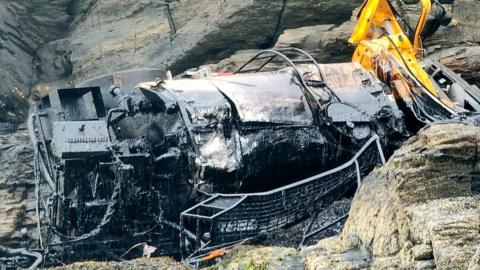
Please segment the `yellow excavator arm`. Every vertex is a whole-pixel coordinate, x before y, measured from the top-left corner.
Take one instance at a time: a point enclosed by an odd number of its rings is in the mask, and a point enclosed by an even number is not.
[[[413,44],[402,28],[396,17],[392,7],[388,0],[366,0],[362,6],[357,16],[358,21],[349,40],[350,43],[357,46],[353,56],[353,62],[358,62],[366,69],[376,73],[383,72],[379,70],[379,64],[383,64],[386,61],[395,62],[399,65],[404,67],[425,88],[433,95],[438,97],[438,92],[430,80],[428,75],[422,68],[417,59],[422,57],[422,47],[421,34],[424,29],[427,19],[431,9],[431,4],[430,0],[420,0],[422,11],[413,36]]]

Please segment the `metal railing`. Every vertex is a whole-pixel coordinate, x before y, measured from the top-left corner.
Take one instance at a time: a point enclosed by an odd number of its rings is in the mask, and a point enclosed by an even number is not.
[[[232,243],[244,239],[271,232],[277,229],[288,227],[308,218],[314,213],[328,205],[342,196],[353,186],[360,183],[362,178],[372,171],[376,165],[385,163],[385,161],[378,135],[373,135],[349,161],[336,168],[270,191],[254,193],[228,194],[217,194],[181,213],[181,225],[184,229],[195,233],[197,241],[196,250],[210,246],[217,246],[226,243]]]

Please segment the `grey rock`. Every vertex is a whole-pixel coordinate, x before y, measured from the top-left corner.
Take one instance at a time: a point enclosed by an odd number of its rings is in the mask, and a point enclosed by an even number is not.
[[[459,46],[451,48],[445,49],[433,53],[429,56],[447,66],[456,72],[463,75],[464,78],[480,85],[480,46]]]
[[[412,250],[413,256],[415,260],[428,260],[433,259],[433,251],[431,245],[421,244],[422,245],[417,245],[412,248]]]
[[[33,82],[32,73],[32,59],[35,52],[40,46],[49,41],[59,38],[65,33],[65,29],[70,19],[68,12],[68,0],[58,0],[52,1],[38,0],[30,1],[21,0],[17,1],[0,1],[0,82],[0,121],[16,121],[21,122],[25,120],[25,116],[28,109],[28,99],[31,93],[31,87]]]
[[[432,270],[436,268],[434,260],[422,260],[424,261],[419,261],[415,262],[415,264],[414,269],[419,270]]]
[[[472,257],[470,260],[468,267],[468,270],[480,270],[480,248],[478,248],[476,252]]]
[[[239,50],[272,46],[282,29],[320,23],[339,23],[349,18],[352,10],[360,3],[356,1],[338,1],[334,3],[327,1],[289,1],[285,7],[282,1],[198,1],[188,0],[179,2],[172,2],[170,9],[171,19],[167,7],[160,1],[131,2],[127,1],[96,1],[87,12],[83,19],[76,22],[62,47],[67,47],[71,49],[70,59],[72,67],[71,80],[77,82],[102,73],[143,66],[170,69],[177,74],[189,68],[196,67],[209,61],[217,61]],[[50,56],[38,59],[42,62],[49,62]],[[284,11],[279,25],[279,20],[282,9]]]
[[[350,61],[352,55],[354,50],[353,46],[352,46],[347,43],[353,29],[354,23],[351,21],[347,21],[339,26],[331,25],[319,25],[285,30],[278,40],[275,46],[278,47],[296,47],[301,48],[309,53],[320,63],[346,62]]]

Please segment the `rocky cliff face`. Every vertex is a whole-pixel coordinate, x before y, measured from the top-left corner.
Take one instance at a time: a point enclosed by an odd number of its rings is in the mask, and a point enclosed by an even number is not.
[[[11,120],[24,121],[28,105],[28,99],[31,93],[31,87],[33,83],[32,72],[32,59],[39,47],[47,42],[61,37],[66,29],[66,25],[70,19],[67,13],[69,1],[44,1],[40,0],[30,1],[8,1],[2,0],[0,3],[0,81],[2,82],[0,86],[0,121],[6,121]],[[57,14],[52,17],[51,14]]]

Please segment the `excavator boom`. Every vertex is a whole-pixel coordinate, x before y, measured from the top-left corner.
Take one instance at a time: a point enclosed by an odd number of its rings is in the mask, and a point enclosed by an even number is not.
[[[424,87],[432,94],[438,96],[437,90],[429,79],[428,75],[423,69],[417,60],[422,54],[421,34],[425,26],[426,21],[431,8],[430,0],[421,0],[422,10],[421,15],[416,27],[413,39],[413,43],[405,33],[397,19],[393,8],[391,4],[388,0],[367,0],[363,5],[357,17],[358,21],[349,42],[357,46],[357,48],[353,56],[353,62],[358,62],[369,71],[378,71],[377,66],[380,59],[385,59],[390,55],[399,63],[407,68],[410,72],[419,82]]]

